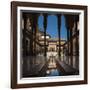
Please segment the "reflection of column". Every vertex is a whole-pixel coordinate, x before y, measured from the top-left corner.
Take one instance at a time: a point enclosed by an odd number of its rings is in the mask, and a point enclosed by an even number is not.
[[[46,46],[46,34],[47,22],[47,14],[44,14],[44,20],[43,24],[44,28],[44,56],[46,56],[47,47]]]
[[[59,44],[59,59],[61,59],[61,42],[60,44],[61,40],[61,34],[60,36],[61,32],[60,34],[61,30],[60,32],[61,20],[61,15],[58,14],[57,16],[58,26],[58,32]]]

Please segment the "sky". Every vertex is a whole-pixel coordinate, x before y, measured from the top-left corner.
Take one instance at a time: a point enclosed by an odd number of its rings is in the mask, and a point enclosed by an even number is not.
[[[51,35],[52,38],[58,38],[58,30],[57,17],[54,15],[49,15],[47,19],[47,27],[46,32]],[[65,26],[65,18],[63,14],[61,17],[61,29],[60,27],[61,33],[61,39],[62,39],[66,40],[67,34],[66,30],[67,32],[67,30]],[[44,30],[43,25],[43,16],[39,16],[38,23],[39,29]]]

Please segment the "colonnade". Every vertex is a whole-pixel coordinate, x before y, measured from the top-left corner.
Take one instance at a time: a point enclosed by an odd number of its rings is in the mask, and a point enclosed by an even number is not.
[[[61,28],[60,30],[61,24],[61,14],[54,14],[57,18],[57,29],[56,29],[58,32],[59,48],[58,52],[59,60],[61,60],[61,52],[63,52],[63,61],[68,64],[72,66],[73,67],[78,69],[79,67],[79,31],[77,27],[79,20],[79,15],[64,14],[64,15],[66,22],[65,22],[67,30],[66,33],[67,31],[67,40],[61,47]],[[50,15],[46,13],[42,13],[44,20],[43,18],[44,37],[44,45],[43,47],[40,43],[39,44],[37,39],[38,39],[37,35],[38,36],[37,34],[38,30],[38,19],[41,14],[39,13],[24,13],[22,14],[23,24],[23,36],[22,34],[23,39],[22,40],[23,43],[22,46],[23,44],[22,49],[24,58],[26,56],[36,56],[38,52],[37,49],[37,45],[38,47],[41,51],[42,47],[44,48],[44,53],[43,51],[45,58],[47,55],[47,50],[46,39],[47,25],[48,27],[47,23],[48,15]],[[29,40],[29,45],[28,43],[28,41],[25,39],[28,38]],[[30,46],[29,47],[27,50],[27,44]],[[62,46],[62,50],[61,48]]]
[[[40,15],[41,14],[32,13],[34,14],[24,13],[22,19],[23,17],[24,22],[23,35],[23,54],[24,56],[31,55],[36,55],[36,46],[37,42],[36,44],[37,37],[37,33],[38,23],[38,18]],[[45,54],[47,54],[47,50],[46,39],[47,21],[48,14],[46,13],[44,13],[42,14],[44,19],[43,22],[44,32],[43,30],[44,33],[44,56],[48,56]],[[57,14],[56,17],[57,15],[57,20],[58,24],[57,27],[59,42],[59,53],[58,51],[60,57],[60,49],[61,51],[60,46],[61,46],[60,39],[60,30],[61,22],[60,24],[61,20],[61,14]],[[31,41],[30,46],[30,51],[27,55],[26,51],[27,53],[26,46],[26,40],[24,39],[28,36],[30,39],[30,43]],[[43,46],[38,45],[41,47],[43,47]],[[26,21],[29,20],[29,22]],[[27,35],[30,34],[29,36]]]

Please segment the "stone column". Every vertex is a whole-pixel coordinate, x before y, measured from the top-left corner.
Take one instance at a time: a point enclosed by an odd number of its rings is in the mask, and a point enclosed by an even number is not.
[[[70,36],[68,43],[68,53],[70,49],[70,57],[69,62],[72,67],[73,63],[73,40],[72,33],[72,29],[74,25],[74,16],[72,15],[65,15],[66,19],[66,26],[70,33],[69,37]],[[70,48],[69,45],[69,41],[70,43]]]
[[[23,47],[23,56],[26,56],[26,32],[27,28],[26,25],[27,22],[27,18],[26,14],[23,14],[24,24],[23,35],[23,39],[22,41],[23,45],[22,43]]]
[[[67,51],[68,49],[67,56],[67,60],[69,64],[69,59],[70,53],[69,55],[70,51],[69,42],[70,38],[70,34],[69,27],[67,27]]]
[[[58,26],[58,33],[59,45],[59,53],[58,51],[59,55],[59,60],[61,60],[61,33],[60,29],[61,25],[61,15],[59,14],[57,14],[57,18]]]
[[[47,13],[43,14],[44,18],[43,24],[44,30],[44,56],[46,57],[47,56],[46,51],[47,53],[46,41],[46,34],[47,22],[47,14],[45,14]]]
[[[70,53],[69,48],[70,50],[69,45],[70,35],[69,26],[68,22],[69,24],[68,15],[65,15],[66,24],[65,22],[67,30],[67,61],[69,65],[69,51]]]
[[[72,34],[72,30],[70,30],[70,55],[71,59],[70,57],[71,61],[70,59],[70,65],[73,66],[73,41]]]
[[[30,47],[29,51],[29,55],[32,56],[33,56],[33,35],[34,37],[33,33],[34,29],[33,24],[34,21],[33,16],[32,14],[28,14],[28,17],[30,21],[31,25],[31,30],[29,31],[30,33],[30,37],[29,35],[30,41],[30,46],[28,47]]]
[[[38,20],[38,14],[33,14],[33,45],[34,43],[33,48],[33,53],[35,57],[36,55],[36,41],[37,37],[36,39],[37,34],[37,30]]]
[[[77,27],[77,23],[79,20],[79,15],[76,15],[75,18],[75,31],[76,35],[75,40],[76,38],[75,47],[75,57],[76,55],[75,60],[75,65],[78,70],[79,68],[79,31]]]

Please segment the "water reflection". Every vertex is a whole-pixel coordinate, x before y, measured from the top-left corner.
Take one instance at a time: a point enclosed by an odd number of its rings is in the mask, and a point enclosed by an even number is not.
[[[55,57],[53,57],[53,56],[49,58],[48,67],[48,69],[46,71],[46,76],[60,76],[61,74],[61,73],[57,68],[56,64]]]
[[[60,74],[60,72],[56,69],[51,69],[46,71],[47,75],[45,76],[59,76]]]
[[[21,77],[39,77],[46,76],[44,77],[49,76],[60,76],[61,74],[60,70],[58,70],[56,62],[55,57],[53,57],[53,56],[46,60],[46,58],[42,56],[39,56],[35,57],[30,57],[24,58],[22,65],[23,67],[23,71],[22,69],[23,73],[22,72],[23,76]]]

